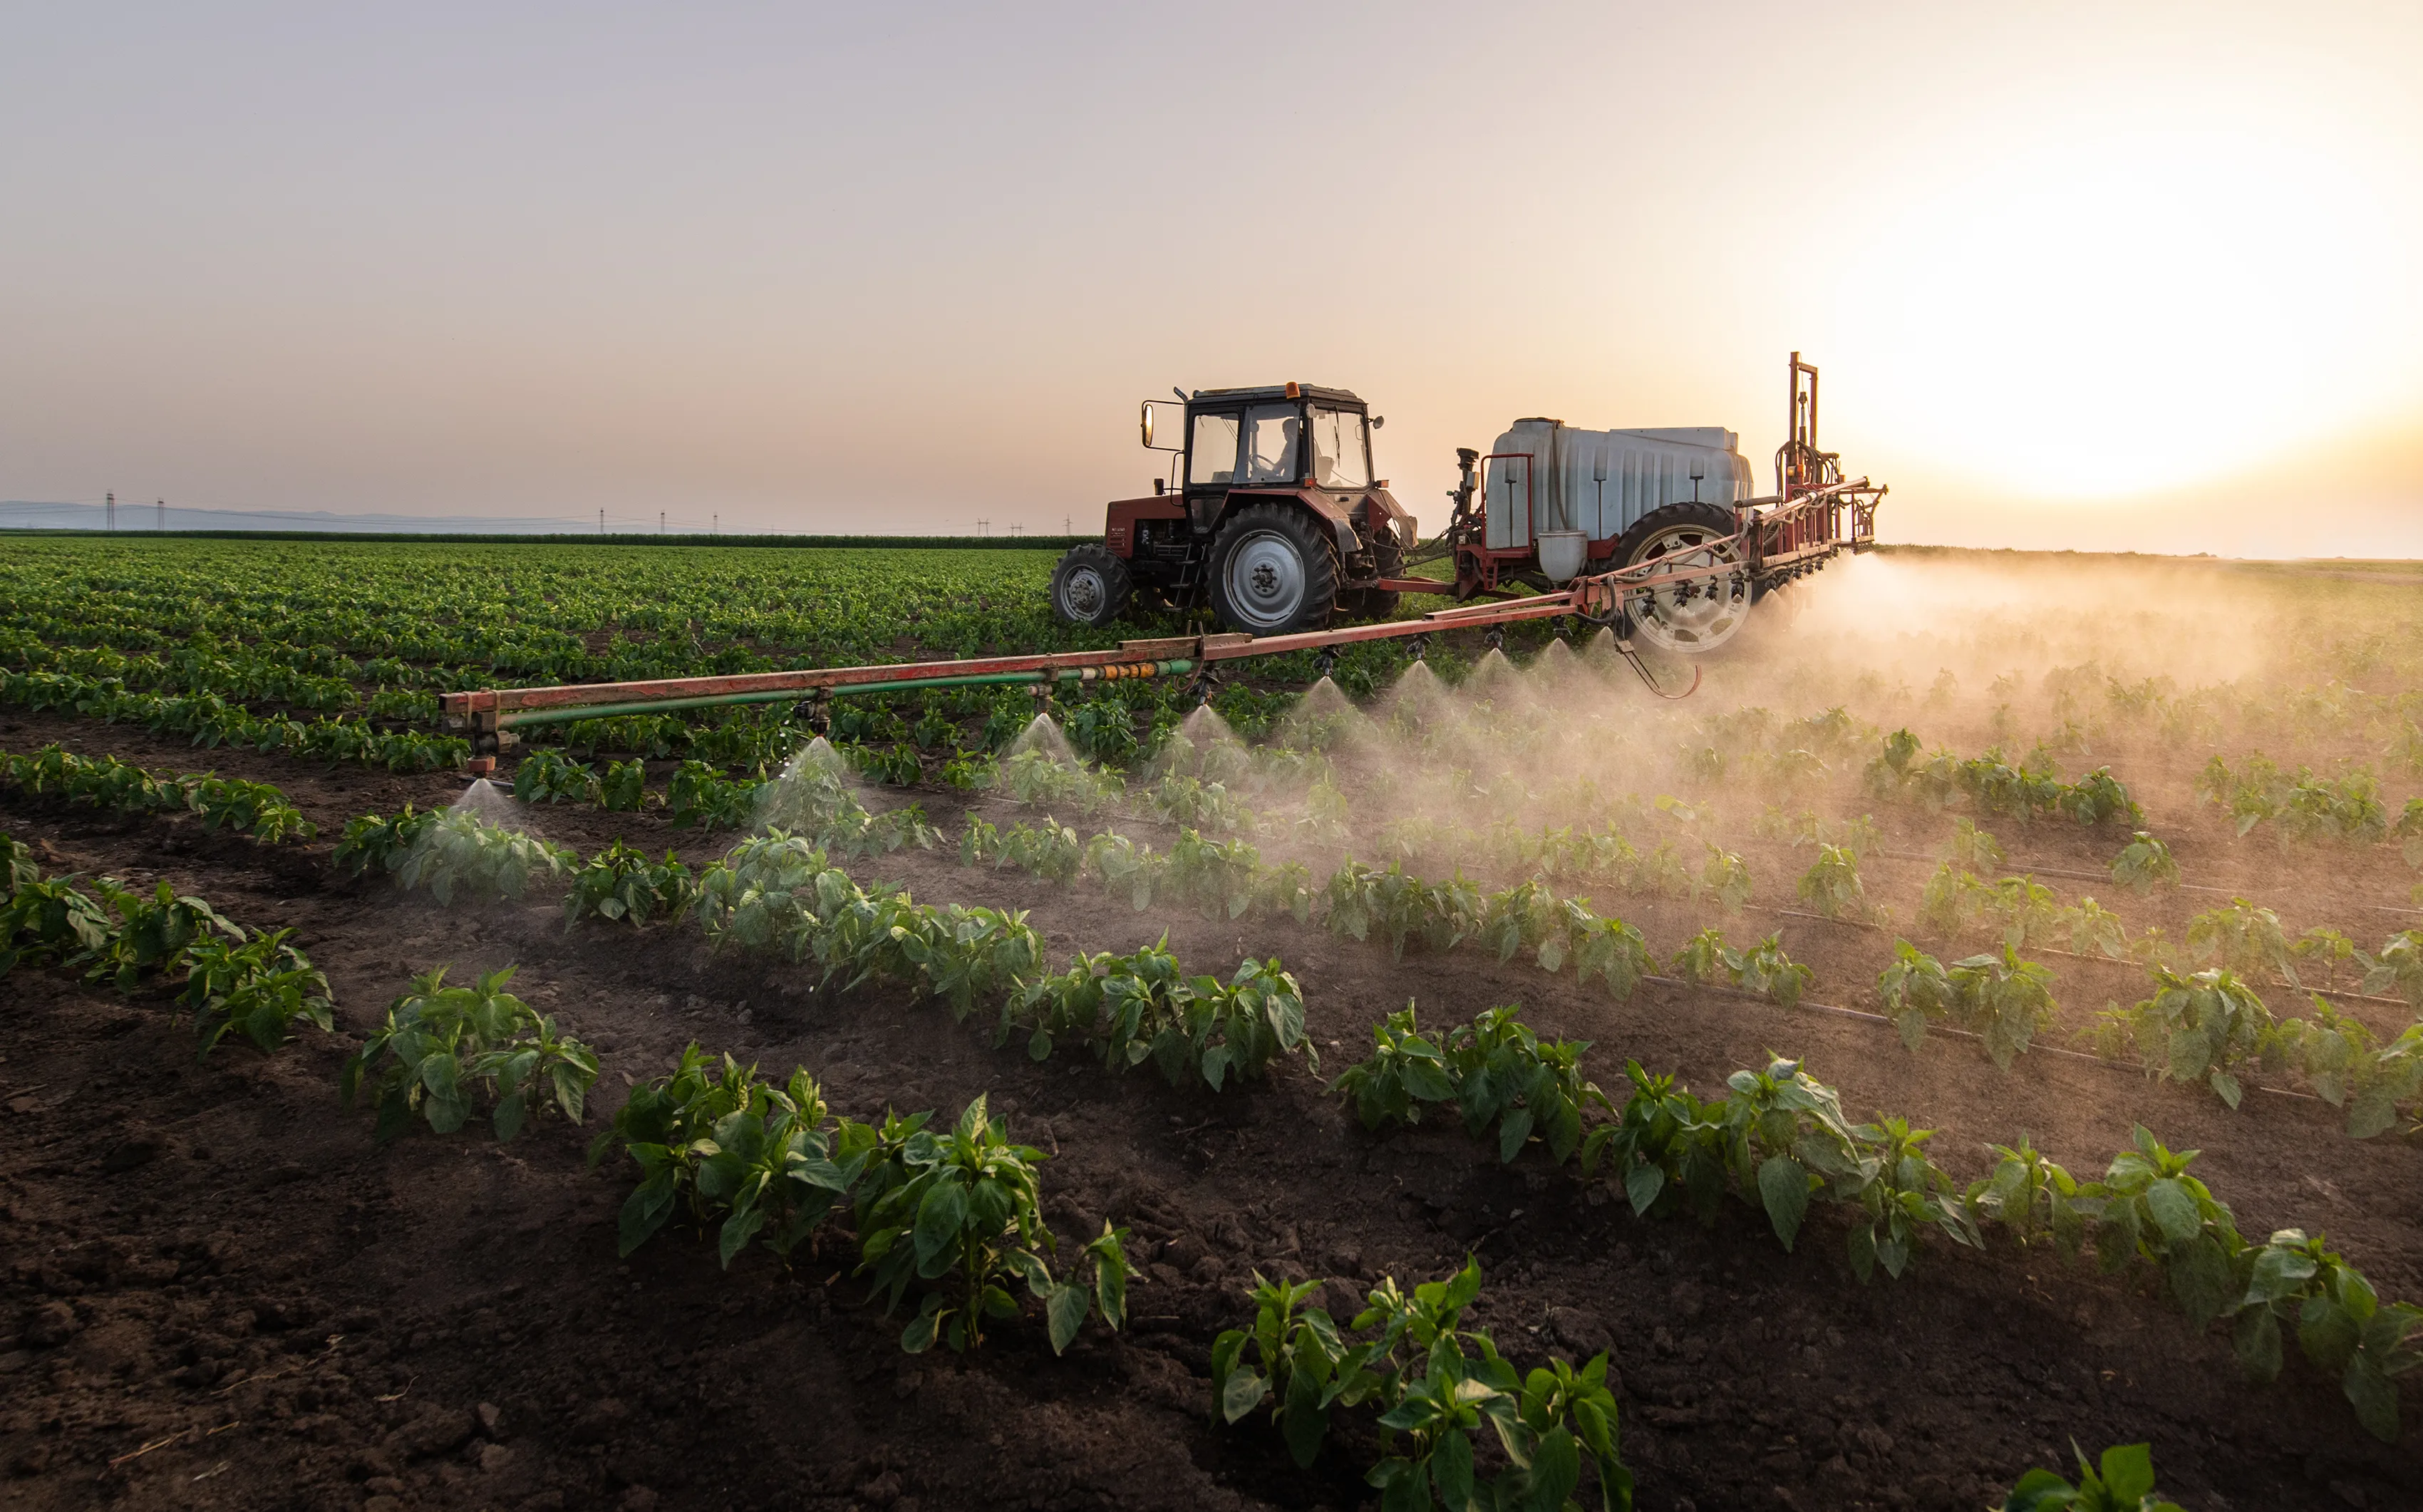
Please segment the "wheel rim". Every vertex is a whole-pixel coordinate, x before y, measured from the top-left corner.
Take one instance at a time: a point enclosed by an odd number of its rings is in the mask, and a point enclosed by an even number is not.
[[[1069,573],[1064,580],[1062,592],[1064,606],[1074,619],[1090,620],[1098,615],[1108,597],[1108,590],[1099,570],[1091,566],[1078,566]]]
[[[1306,570],[1294,544],[1284,535],[1275,530],[1258,530],[1244,537],[1228,557],[1224,581],[1230,607],[1238,619],[1258,629],[1276,628],[1291,622],[1302,609],[1307,593]]]
[[[1637,633],[1661,650],[1686,654],[1708,652],[1727,642],[1744,624],[1750,608],[1750,586],[1746,571],[1659,588],[1645,599],[1634,600],[1633,617]],[[1740,556],[1728,538],[1700,525],[1679,525],[1656,533],[1635,553],[1635,562],[1666,557],[1669,569],[1688,570],[1740,564]]]

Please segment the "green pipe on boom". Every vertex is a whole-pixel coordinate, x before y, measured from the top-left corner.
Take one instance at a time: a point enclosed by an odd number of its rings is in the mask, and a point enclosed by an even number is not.
[[[1121,681],[1147,676],[1180,675],[1196,670],[1196,662],[1186,657],[1150,663],[1151,673],[1130,669],[1115,679],[1101,679],[1099,669],[1091,667],[928,677],[835,685],[822,688],[795,688],[557,708],[502,711],[497,717],[498,729],[505,729],[721,705],[809,701],[820,695],[834,697],[977,685],[1029,685],[1045,682]]]

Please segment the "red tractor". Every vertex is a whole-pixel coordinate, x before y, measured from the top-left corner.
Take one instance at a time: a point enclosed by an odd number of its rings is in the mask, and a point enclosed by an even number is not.
[[[1110,503],[1103,542],[1081,543],[1066,553],[1053,575],[1053,606],[1065,622],[1101,627],[1135,601],[1185,611],[1208,604],[1226,628],[1259,637],[1319,628],[1334,618],[1385,618],[1396,610],[1405,554],[1415,545],[1415,520],[1373,476],[1370,433],[1383,424],[1353,392],[1291,383],[1281,386],[1179,392],[1179,402],[1146,401],[1139,419],[1145,447],[1171,455],[1171,470],[1150,496]],[[1158,439],[1171,418],[1180,421],[1178,445]]]

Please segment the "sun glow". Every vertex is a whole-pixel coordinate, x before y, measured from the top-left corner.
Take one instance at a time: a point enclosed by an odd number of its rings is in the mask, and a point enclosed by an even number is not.
[[[1941,465],[2045,497],[2110,497],[2218,478],[2343,433],[2393,409],[2412,381],[2412,302],[2397,261],[2400,228],[2343,158],[2206,124],[2103,134],[1946,175],[1950,186],[1923,199],[1851,260],[1841,288],[1841,326],[1900,440]]]

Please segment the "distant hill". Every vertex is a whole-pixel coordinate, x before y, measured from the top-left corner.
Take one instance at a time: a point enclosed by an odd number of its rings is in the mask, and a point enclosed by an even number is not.
[[[348,514],[326,512],[232,511],[120,503],[114,527],[117,534],[313,539],[339,536],[376,540],[404,538],[437,541],[551,542],[568,540],[610,544],[693,544],[793,546],[978,547],[1059,550],[1091,538],[1000,534],[982,536],[794,534],[753,532],[702,532],[687,522],[676,531],[661,532],[627,519],[608,519],[613,529],[601,534],[594,517],[417,516],[394,514]],[[109,528],[106,507],[88,504],[0,501],[0,530],[99,535]]]
[[[538,534],[595,533],[595,521],[570,517],[413,516],[397,514],[346,514],[330,512],[230,511],[171,506],[160,510],[149,502],[125,501],[118,506],[116,526],[120,532],[260,530],[320,533],[426,534]],[[0,501],[0,528],[103,529],[106,524],[106,507],[92,504]]]

